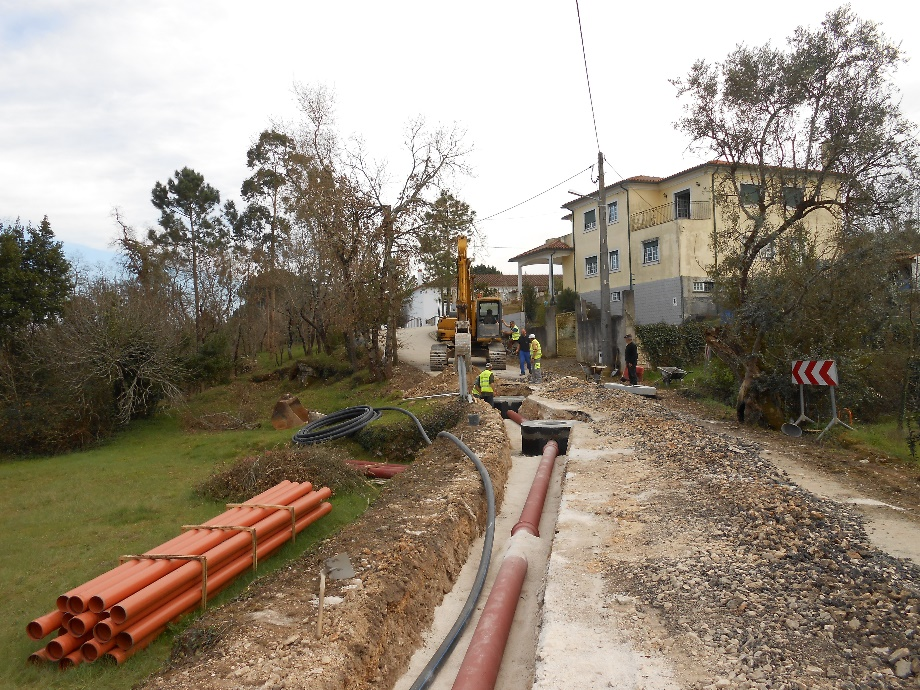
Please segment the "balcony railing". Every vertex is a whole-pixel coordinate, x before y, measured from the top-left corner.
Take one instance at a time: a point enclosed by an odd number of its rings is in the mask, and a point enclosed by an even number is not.
[[[701,220],[711,219],[711,203],[707,201],[680,201],[651,208],[631,214],[630,219],[630,228],[635,231],[654,226],[678,219]]]

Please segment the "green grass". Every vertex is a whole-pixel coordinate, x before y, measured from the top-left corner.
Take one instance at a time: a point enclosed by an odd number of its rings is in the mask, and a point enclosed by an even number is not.
[[[308,408],[329,411],[356,404],[382,404],[387,400],[379,387],[354,385],[347,381],[333,387],[296,390],[297,382],[260,383],[247,402],[260,412],[260,429],[217,432],[185,432],[175,414],[136,423],[108,442],[92,450],[53,457],[10,459],[0,462],[0,503],[4,508],[3,528],[0,532],[0,579],[7,595],[0,599],[0,617],[7,622],[0,633],[0,688],[116,689],[129,687],[158,668],[169,657],[173,630],[120,668],[93,662],[62,674],[53,666],[30,667],[25,660],[52,637],[35,643],[25,634],[26,623],[54,609],[57,596],[117,565],[119,555],[147,551],[179,534],[183,524],[199,524],[226,510],[222,504],[196,496],[193,487],[232,460],[290,442],[292,430],[274,430],[268,421],[274,403],[283,391],[293,392]],[[260,576],[280,566],[361,514],[369,504],[366,496],[343,494],[331,499],[335,509],[258,567]],[[208,390],[181,412],[193,416],[221,409],[231,412],[238,403],[239,385]],[[249,575],[221,594],[218,602],[237,595],[251,579]]]
[[[911,457],[910,452],[906,439],[906,430],[898,432],[896,420],[885,420],[871,424],[853,423],[854,431],[847,430],[843,427],[837,427],[844,442],[849,445],[857,444],[886,456],[899,459],[903,461],[917,463],[917,459]]]

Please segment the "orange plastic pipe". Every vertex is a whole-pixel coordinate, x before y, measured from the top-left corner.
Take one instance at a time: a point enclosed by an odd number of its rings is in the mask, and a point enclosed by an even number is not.
[[[559,449],[556,441],[549,440],[544,447],[542,457],[519,520],[511,530],[512,536],[522,530],[534,536],[539,537],[539,525],[554,465]]]
[[[123,650],[117,647],[112,648],[106,652],[104,658],[111,659],[116,663],[120,665],[126,660],[138,652],[144,649],[148,646],[165,630],[166,626],[163,626],[145,638],[141,640],[128,650]]]
[[[47,651],[47,648],[42,648],[32,653],[27,660],[29,664],[38,665],[48,662],[53,661]]]
[[[183,575],[192,572],[194,578],[201,570],[201,564],[196,561],[161,561],[164,565],[155,571],[160,573],[160,577],[150,579],[149,574],[122,585],[121,589],[109,590],[107,596],[112,600],[124,602],[130,598],[126,608],[120,605],[113,609],[116,623],[122,622],[131,616],[147,609],[159,594],[152,598],[144,593],[148,587],[160,588],[153,591],[165,590],[169,588],[162,582],[165,577],[167,584],[181,580],[183,576],[170,577],[177,571],[181,570]],[[221,561],[243,549],[251,549],[251,535],[235,532],[219,531],[220,541],[206,551],[199,549],[190,553],[208,556],[208,566],[218,567]],[[265,520],[271,519],[270,525],[287,525],[290,518],[287,512],[268,509],[263,509],[262,513],[268,515],[254,524],[246,524],[251,521],[252,515],[231,524],[247,525],[256,530],[257,537],[265,531]],[[294,507],[296,512],[301,512],[317,500],[315,496],[321,492],[312,492],[292,502],[284,503]],[[91,609],[106,609],[106,601],[102,594],[99,599],[93,598],[90,602]],[[213,544],[216,538],[208,531],[200,530],[205,533],[206,544]],[[130,592],[120,600],[114,598],[124,591]],[[174,590],[183,586],[181,582],[171,588]],[[311,485],[307,482],[300,487]],[[126,609],[132,613],[124,613]]]
[[[81,649],[77,649],[58,661],[58,666],[61,671],[66,670],[74,667],[84,662],[84,658]]]
[[[131,560],[96,577],[58,597],[57,604],[58,608],[63,611],[69,610],[73,613],[78,614],[86,610],[85,602],[90,596],[84,597],[80,596],[86,591],[106,585],[118,578],[126,576],[126,571],[138,566],[147,567],[152,563],[148,561]],[[179,547],[192,536],[186,532],[151,549],[146,553],[167,553]],[[247,502],[258,503],[264,503],[288,486],[294,483],[288,480],[284,480],[270,489],[252,498]],[[235,508],[226,511],[205,524],[228,524],[220,521],[232,518],[241,509]],[[78,597],[73,603],[69,602],[72,597]]]
[[[94,638],[101,642],[107,642],[132,626],[138,625],[157,612],[157,607],[164,607],[173,600],[168,598],[160,601],[153,602],[149,608],[136,614],[134,619],[119,623],[115,623],[112,618],[101,621],[94,628]],[[247,551],[215,572],[209,573],[208,584],[208,601],[234,578],[252,565],[251,550]],[[287,532],[280,530],[261,544],[258,551],[259,558],[267,558],[290,538]],[[314,510],[298,519],[295,530],[298,534],[310,524],[331,511],[333,504],[323,503]],[[192,610],[197,607],[201,600],[201,587],[196,583],[175,597],[184,596],[191,591],[194,595],[194,603],[186,610]],[[228,577],[224,571],[228,569],[234,570]]]
[[[114,640],[110,640],[107,642],[101,642],[95,639],[91,639],[86,642],[80,648],[84,658],[88,662],[93,662],[98,659],[115,645]]]
[[[66,606],[68,611],[76,615],[89,610],[89,602],[94,593],[116,585],[126,579],[140,576],[141,571],[152,566],[154,562],[150,560],[132,559],[94,579],[91,583],[77,588],[75,593],[66,598]],[[153,549],[149,550],[145,553],[184,553],[200,537],[190,532],[186,532]]]
[[[59,608],[38,618],[27,624],[26,630],[29,637],[34,640],[40,640],[62,626],[64,613]]]
[[[188,561],[176,560],[155,560],[141,572],[94,594],[89,600],[89,611],[100,612],[109,608],[123,599],[136,593],[170,572],[184,566]],[[221,530],[190,530],[189,533],[195,535],[193,541],[184,545],[185,553],[189,555],[201,555],[219,544],[232,538],[238,534]],[[231,516],[226,523],[213,523],[214,525],[225,524],[244,526],[252,526],[269,516],[275,515],[281,518],[282,522],[289,519],[288,513],[281,514],[278,510],[259,508],[240,508],[240,514]],[[269,499],[280,505],[289,505],[311,490],[313,486],[308,482],[297,485]]]
[[[81,637],[92,632],[94,626],[101,620],[109,617],[109,613],[105,612],[99,613],[85,612],[76,616],[69,620],[68,628],[71,633],[77,637]]]
[[[188,584],[201,580],[202,564],[194,560],[183,563],[177,568],[111,607],[112,620],[117,624],[128,620],[146,610],[156,601],[165,599],[185,588]],[[234,533],[231,537],[203,554],[208,559],[209,577],[213,569],[217,569],[244,551],[251,551],[251,536],[247,533]],[[252,526],[256,530],[257,542],[280,530],[285,531],[290,523],[290,517],[287,511],[276,511]],[[295,509],[295,515],[302,515],[315,508],[322,501],[331,496],[331,491],[328,486],[301,498],[291,504]]]
[[[137,640],[142,640],[154,630],[175,618],[197,607],[201,599],[201,592],[199,586],[192,586],[142,619],[124,629],[115,636],[116,645],[124,650],[131,649]],[[209,576],[209,598],[223,586],[251,566],[253,556],[249,553],[238,558],[218,571],[213,578]],[[299,532],[332,510],[332,504],[325,502],[296,522],[295,532]],[[291,538],[282,530],[265,541],[264,552],[267,556]]]
[[[70,633],[65,633],[50,641],[46,647],[49,655],[53,660],[59,660],[71,652],[78,648],[84,643],[93,638],[90,634],[82,637],[78,637]]]

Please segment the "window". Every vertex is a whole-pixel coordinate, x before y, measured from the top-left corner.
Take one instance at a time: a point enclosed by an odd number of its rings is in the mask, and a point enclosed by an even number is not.
[[[595,254],[595,256],[590,256],[585,258],[585,271],[586,277],[590,277],[598,275],[598,258]]]
[[[690,190],[685,190],[674,194],[674,210],[676,219],[683,218],[691,218]]]
[[[613,250],[609,252],[609,268],[610,272],[616,272],[620,270],[619,254],[619,250]]]
[[[597,224],[596,221],[596,209],[592,209],[589,211],[584,212],[584,232],[595,229]]]
[[[642,242],[643,252],[643,257],[642,262],[644,265],[655,264],[659,263],[659,240],[657,239],[647,240]]]
[[[608,203],[608,224],[613,224],[618,222],[618,205],[616,201]]]
[[[782,190],[784,206],[787,208],[794,208],[803,202],[804,197],[804,191],[802,188],[792,187],[783,187]]]
[[[694,280],[692,287],[692,291],[696,293],[709,293],[713,291],[713,282],[705,280]]]
[[[760,201],[760,194],[761,190],[759,185],[742,183],[739,189],[739,200],[742,205],[757,205]]]
[[[621,292],[619,291],[612,291],[611,294],[611,301],[614,302],[620,302],[621,300]]]

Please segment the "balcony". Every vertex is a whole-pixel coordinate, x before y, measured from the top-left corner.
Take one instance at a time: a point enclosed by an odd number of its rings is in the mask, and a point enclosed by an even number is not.
[[[670,203],[634,213],[630,215],[630,229],[636,231],[662,224],[671,221],[680,219],[697,220],[706,220],[711,218],[711,203],[707,201],[689,201],[679,200],[675,203]]]

